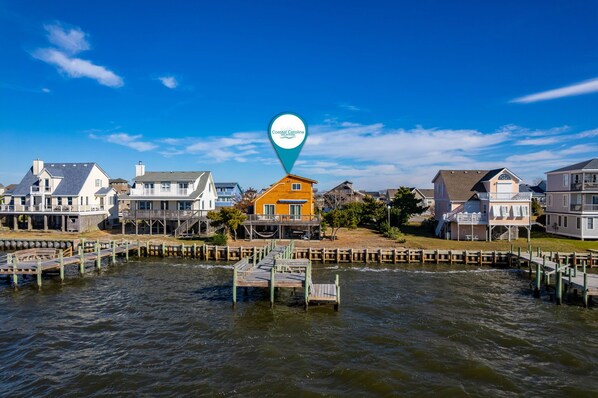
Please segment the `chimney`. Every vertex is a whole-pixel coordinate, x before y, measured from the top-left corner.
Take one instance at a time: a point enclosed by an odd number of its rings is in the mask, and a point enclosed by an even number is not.
[[[33,169],[33,175],[37,176],[40,174],[44,167],[44,162],[43,160],[35,159],[37,160],[33,160],[32,171]]]
[[[139,177],[144,175],[145,173],[145,165],[141,162],[143,161],[138,161],[140,162],[136,165],[135,166],[135,177]]]

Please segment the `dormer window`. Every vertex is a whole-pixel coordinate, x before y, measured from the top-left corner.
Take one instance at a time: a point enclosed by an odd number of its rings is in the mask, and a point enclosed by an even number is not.
[[[164,192],[170,192],[171,187],[171,183],[169,182],[162,182],[161,185],[161,191]]]
[[[511,176],[505,173],[501,174],[498,178],[498,180],[503,180],[501,181],[508,180],[508,181],[512,180]]]

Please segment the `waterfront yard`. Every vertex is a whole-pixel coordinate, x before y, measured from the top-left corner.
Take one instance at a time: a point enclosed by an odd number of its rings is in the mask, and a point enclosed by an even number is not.
[[[332,241],[327,239],[320,241],[295,241],[298,247],[326,248],[378,248],[405,247],[419,249],[444,250],[448,249],[463,250],[509,250],[512,244],[507,241],[495,241],[491,242],[481,241],[451,241],[436,238],[431,230],[424,227],[419,223],[412,223],[402,227],[406,242],[398,243],[373,230],[365,228],[349,229],[340,229],[337,235],[337,239]],[[0,238],[11,239],[65,239],[69,240],[81,238],[94,240],[99,239],[130,239],[134,240],[171,243],[192,243],[203,244],[203,240],[180,240],[170,236],[155,235],[151,236],[145,235],[123,235],[106,231],[96,231],[82,234],[64,233],[53,231],[1,231]],[[538,231],[532,231],[532,248],[539,247],[545,251],[560,251],[564,252],[579,251],[585,251],[589,249],[598,249],[598,241],[584,241],[559,237]],[[259,241],[255,240],[251,242],[243,240],[233,241],[229,239],[229,246],[259,246]],[[528,248],[526,239],[521,238],[512,242],[514,247]]]

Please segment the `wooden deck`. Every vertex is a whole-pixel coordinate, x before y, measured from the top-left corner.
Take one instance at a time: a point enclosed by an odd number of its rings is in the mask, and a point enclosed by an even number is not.
[[[534,295],[539,298],[543,283],[546,288],[554,288],[556,303],[562,305],[563,297],[563,292],[569,292],[572,290],[581,292],[584,306],[587,307],[589,301],[594,296],[598,296],[598,274],[591,274],[587,272],[585,260],[580,267],[577,262],[573,261],[569,262],[569,257],[564,257],[564,262],[554,261],[552,255],[548,256],[542,254],[538,252],[514,255],[519,265],[528,265],[530,272],[535,272],[534,289]],[[553,286],[549,285],[553,279]]]
[[[58,271],[61,280],[64,280],[64,270],[66,266],[77,265],[79,268],[79,273],[83,275],[87,266],[94,265],[96,269],[101,269],[101,259],[108,258],[114,263],[118,254],[125,257],[128,260],[130,252],[136,250],[139,254],[139,247],[137,243],[111,241],[107,243],[100,244],[99,242],[90,247],[79,246],[78,251],[73,254],[71,248],[66,250],[46,249],[30,249],[16,252],[10,254],[5,257],[6,262],[0,265],[0,275],[8,276],[12,279],[13,287],[18,287],[19,276],[30,275],[36,275],[38,288],[42,286],[42,277],[43,273],[51,271]]]
[[[269,288],[271,305],[273,306],[275,288],[302,288],[304,292],[305,308],[312,302],[326,302],[335,304],[336,311],[340,302],[340,291],[338,275],[334,284],[313,284],[311,277],[311,261],[307,259],[292,259],[294,248],[293,242],[287,245],[277,245],[276,241],[270,241],[266,247],[250,257],[241,260],[235,264],[233,272],[233,306],[236,306],[236,295],[238,287],[252,287]]]

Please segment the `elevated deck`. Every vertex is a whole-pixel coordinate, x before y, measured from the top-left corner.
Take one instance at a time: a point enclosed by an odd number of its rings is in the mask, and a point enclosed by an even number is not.
[[[305,308],[312,302],[324,302],[333,303],[337,310],[340,303],[340,291],[338,274],[334,284],[313,284],[311,277],[311,261],[307,259],[293,259],[294,242],[283,246],[277,245],[276,241],[270,241],[267,246],[259,250],[256,254],[241,260],[235,264],[233,272],[233,306],[236,306],[237,300],[236,296],[238,287],[251,287],[270,288],[270,300],[273,307],[275,288],[302,288],[304,292]]]

